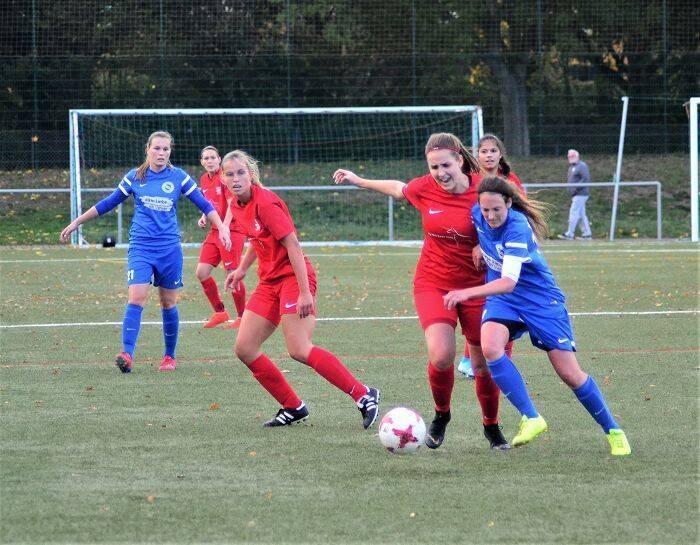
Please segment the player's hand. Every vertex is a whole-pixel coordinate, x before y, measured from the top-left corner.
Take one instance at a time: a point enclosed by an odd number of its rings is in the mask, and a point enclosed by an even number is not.
[[[470,291],[469,287],[461,290],[453,290],[449,292],[443,296],[443,302],[446,309],[451,310],[455,309],[458,304],[468,300],[472,298],[470,295]]]
[[[73,232],[78,227],[71,222],[68,226],[63,229],[61,233],[59,238],[60,242],[64,243],[68,241],[70,237]]]
[[[219,231],[219,239],[228,252],[229,250],[230,252],[231,246],[230,229],[222,229],[220,230]]]
[[[485,269],[485,263],[482,251],[480,245],[476,245],[472,250],[472,257],[475,268],[479,271]]]
[[[225,291],[232,291],[237,292],[240,288],[240,281],[244,278],[246,273],[239,268],[236,268],[228,273],[224,283],[224,287]]]
[[[314,299],[312,293],[300,293],[297,302],[297,313],[301,319],[305,318],[313,313],[314,309]]]
[[[344,169],[337,169],[333,175],[333,179],[336,185],[341,185],[347,182],[354,185],[359,178],[354,172]]]
[[[197,223],[199,227],[203,229],[206,228],[207,224],[207,219],[206,215],[203,214],[199,219]]]

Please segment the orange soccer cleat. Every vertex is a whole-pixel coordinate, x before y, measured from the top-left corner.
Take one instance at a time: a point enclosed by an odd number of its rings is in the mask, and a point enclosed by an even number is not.
[[[176,370],[176,360],[168,355],[164,355],[163,359],[159,368],[159,371],[163,372],[172,371]]]
[[[226,310],[219,312],[215,312],[210,318],[203,326],[205,328],[214,328],[223,323],[227,322],[230,318],[229,314]]]
[[[241,317],[236,317],[236,319],[231,322],[226,323],[223,327],[223,329],[238,329],[241,323]]]

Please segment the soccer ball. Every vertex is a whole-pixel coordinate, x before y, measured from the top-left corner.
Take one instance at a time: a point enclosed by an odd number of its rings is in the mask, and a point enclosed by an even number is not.
[[[426,431],[426,426],[420,414],[416,411],[412,409],[404,407],[398,407],[392,409],[384,415],[380,422],[378,435],[381,443],[389,452],[397,454],[410,453],[415,453],[424,442]]]

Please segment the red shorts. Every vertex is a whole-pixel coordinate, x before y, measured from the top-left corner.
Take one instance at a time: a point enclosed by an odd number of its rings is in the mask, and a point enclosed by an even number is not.
[[[431,325],[437,323],[446,323],[456,328],[458,320],[461,326],[462,333],[470,344],[480,346],[480,332],[483,307],[483,299],[471,300],[458,305],[456,309],[449,310],[444,307],[443,296],[449,291],[431,287],[414,288],[414,302],[421,326],[425,330]]]
[[[297,314],[297,309],[296,305],[300,291],[296,277],[292,275],[273,282],[260,281],[247,302],[245,308],[265,318],[276,325],[279,325],[282,314]],[[316,278],[313,273],[308,276],[311,293],[315,296],[317,287]]]
[[[242,255],[243,247],[246,239],[245,235],[238,232],[230,231],[231,243],[231,250],[226,250],[219,239],[217,231],[210,231],[201,246],[199,258],[199,263],[204,263],[216,268],[223,260],[224,270],[232,270],[236,268],[240,262]]]

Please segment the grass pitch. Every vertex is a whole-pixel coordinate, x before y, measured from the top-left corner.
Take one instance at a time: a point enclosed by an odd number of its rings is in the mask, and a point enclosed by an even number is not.
[[[196,250],[186,250],[188,277],[179,305],[182,324],[176,373],[157,373],[162,351],[160,316],[154,292],[147,306],[133,374],[121,375],[112,362],[120,347],[120,325],[126,297],[123,249],[3,248],[0,253],[0,401],[2,460],[0,466],[0,539],[1,543],[692,543],[698,542],[698,256],[696,244],[627,243],[547,244],[544,251],[569,299],[582,367],[595,377],[632,444],[632,456],[613,460],[602,432],[552,371],[544,355],[523,339],[516,344],[515,358],[551,430],[530,445],[504,454],[487,450],[472,382],[457,378],[452,418],[443,447],[411,456],[395,456],[383,451],[373,431],[362,431],[360,416],[352,401],[286,354],[279,332],[268,341],[265,351],[279,364],[312,411],[308,424],[284,429],[263,429],[261,423],[278,408],[231,353],[235,332],[200,328],[210,311],[195,278]],[[395,405],[411,405],[430,420],[433,408],[425,376],[425,348],[411,300],[411,278],[417,255],[416,248],[311,248],[308,252],[319,273],[319,319],[314,342],[335,352],[365,382],[383,390],[383,412]],[[507,438],[514,436],[519,415],[503,400],[500,415]]]

